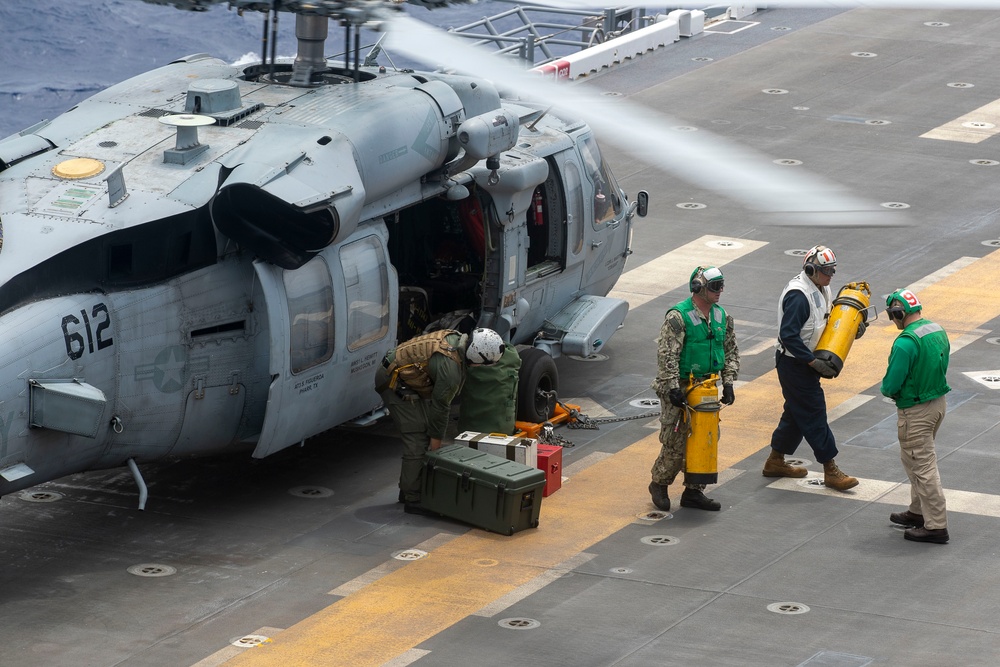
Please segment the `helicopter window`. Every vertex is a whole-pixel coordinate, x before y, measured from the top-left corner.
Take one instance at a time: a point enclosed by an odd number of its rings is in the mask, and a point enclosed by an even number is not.
[[[283,280],[286,294],[290,327],[289,345],[292,374],[296,374],[330,359],[333,353],[334,333],[332,280],[325,263],[320,258],[315,258],[298,269],[283,272]]]
[[[566,248],[565,205],[565,198],[558,171],[554,162],[550,162],[548,175],[545,181],[534,189],[527,216],[526,229],[529,242],[527,257],[526,280],[529,281],[561,271],[565,266],[564,261]]]
[[[573,240],[573,253],[578,254],[583,250],[584,238],[583,215],[583,195],[581,175],[577,163],[568,160],[563,171],[566,184],[566,198],[567,220]]]
[[[594,187],[594,224],[595,228],[602,224],[619,217],[622,211],[622,203],[618,194],[617,185],[609,174],[597,144],[592,135],[588,136],[580,144],[580,151]]]
[[[345,279],[348,306],[347,339],[348,350],[354,350],[385,337],[389,329],[388,280],[385,255],[382,245],[376,236],[371,236],[343,246],[340,253]]]

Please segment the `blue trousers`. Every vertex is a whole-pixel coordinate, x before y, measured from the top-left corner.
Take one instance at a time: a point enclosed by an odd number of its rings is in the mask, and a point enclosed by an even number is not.
[[[834,436],[828,424],[825,397],[818,374],[805,363],[785,355],[778,351],[776,361],[776,369],[784,400],[783,411],[778,424],[772,435],[771,448],[785,455],[793,454],[804,437],[812,449],[818,463],[825,463],[835,458],[838,453]]]

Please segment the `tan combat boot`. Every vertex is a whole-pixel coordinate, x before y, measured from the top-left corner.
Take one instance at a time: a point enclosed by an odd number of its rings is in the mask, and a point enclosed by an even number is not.
[[[845,491],[858,485],[858,479],[848,476],[839,469],[834,460],[824,463],[824,484],[828,487],[840,491]]]
[[[793,466],[785,462],[783,454],[773,449],[770,454],[764,465],[762,473],[764,477],[782,477],[801,478],[807,476],[807,469]]]

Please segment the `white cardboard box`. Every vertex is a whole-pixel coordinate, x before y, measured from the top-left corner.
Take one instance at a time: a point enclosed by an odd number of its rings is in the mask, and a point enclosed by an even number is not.
[[[537,468],[537,443],[536,439],[518,437],[501,434],[487,434],[471,431],[467,431],[458,435],[455,439],[456,444],[464,444],[474,449],[520,463],[533,468]]]

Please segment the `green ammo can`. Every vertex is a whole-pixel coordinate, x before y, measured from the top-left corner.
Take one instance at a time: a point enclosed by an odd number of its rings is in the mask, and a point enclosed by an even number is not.
[[[460,445],[450,445],[427,453],[420,506],[432,511],[493,532],[509,535],[519,531],[538,526],[545,476],[541,470]]]

